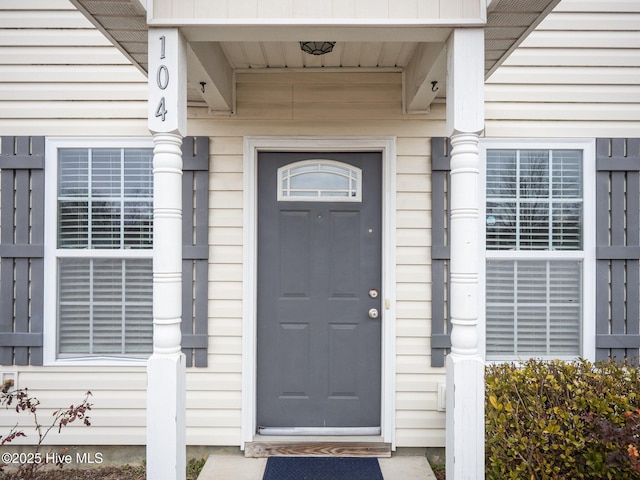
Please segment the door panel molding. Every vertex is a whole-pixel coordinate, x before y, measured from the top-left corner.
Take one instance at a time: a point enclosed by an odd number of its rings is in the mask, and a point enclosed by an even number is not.
[[[396,239],[396,137],[264,137],[248,136],[244,138],[243,153],[243,316],[242,403],[242,430],[241,449],[247,443],[253,441],[256,430],[256,375],[257,345],[256,338],[257,248],[257,166],[258,152],[265,151],[334,151],[338,152],[361,151],[381,152],[382,156],[382,304],[382,334],[381,425],[383,441],[395,447],[395,390],[396,292],[396,260],[395,255]]]

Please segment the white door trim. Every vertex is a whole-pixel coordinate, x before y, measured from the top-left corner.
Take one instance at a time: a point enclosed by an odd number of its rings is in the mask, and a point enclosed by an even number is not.
[[[242,414],[241,449],[248,442],[252,442],[256,431],[256,363],[257,359],[256,324],[257,258],[257,159],[259,151],[376,151],[382,153],[383,190],[382,195],[383,226],[382,239],[382,296],[383,300],[382,329],[381,427],[383,441],[395,447],[395,390],[396,309],[396,137],[303,137],[249,136],[244,138],[243,153],[243,250],[242,383]]]

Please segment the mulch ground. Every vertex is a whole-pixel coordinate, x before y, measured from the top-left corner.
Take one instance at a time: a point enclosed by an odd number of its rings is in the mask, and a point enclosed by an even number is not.
[[[38,473],[36,479],[41,480],[145,480],[145,467],[138,467],[124,466],[122,467],[105,467],[93,469],[78,469],[66,468],[53,470],[49,469]],[[8,473],[0,474],[0,480],[17,480],[15,475]]]

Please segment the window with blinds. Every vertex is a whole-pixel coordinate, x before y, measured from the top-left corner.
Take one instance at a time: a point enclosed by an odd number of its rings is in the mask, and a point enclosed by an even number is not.
[[[580,355],[582,288],[582,262],[566,260],[551,261],[537,260],[487,260],[487,285],[486,312],[487,315],[486,348],[489,357],[515,357]]]
[[[85,355],[148,355],[152,349],[152,264],[150,259],[63,258],[58,260],[59,316],[59,338],[58,351],[60,357]]]
[[[57,358],[104,356],[147,357],[152,351],[152,224],[153,207],[152,148],[58,148],[57,169]]]
[[[148,149],[71,149],[59,149],[58,168],[58,248],[73,249],[143,249],[152,247],[152,217],[153,183],[151,171],[152,152]]]
[[[487,250],[582,250],[582,152],[578,150],[487,150],[486,206],[487,222],[486,236]]]
[[[566,149],[486,149],[486,358],[491,360],[520,359],[534,356],[547,357],[577,356],[581,354],[581,344],[583,308],[583,151]]]

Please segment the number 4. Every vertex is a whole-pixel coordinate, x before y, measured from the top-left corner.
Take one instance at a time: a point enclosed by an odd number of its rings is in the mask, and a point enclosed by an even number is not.
[[[166,107],[165,104],[165,97],[162,97],[157,107],[155,114],[156,117],[161,117],[163,122],[165,121],[165,117],[167,113]]]

